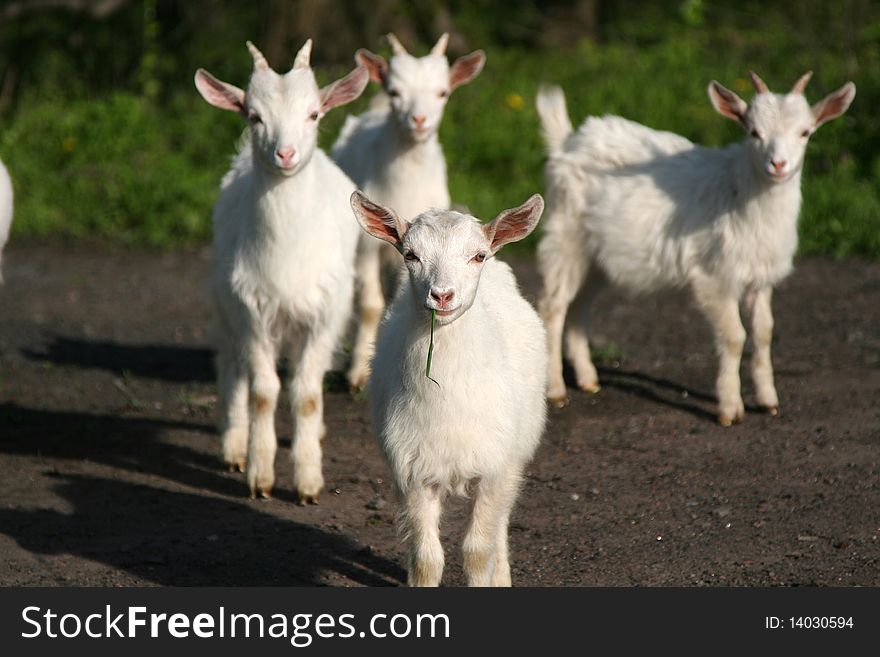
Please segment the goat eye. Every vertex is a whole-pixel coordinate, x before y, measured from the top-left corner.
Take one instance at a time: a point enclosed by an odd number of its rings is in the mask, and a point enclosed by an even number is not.
[[[484,252],[479,252],[471,259],[473,262],[482,263],[486,260],[487,254]]]
[[[406,251],[404,254],[404,259],[409,262],[414,262],[419,261],[419,259],[417,255],[412,251]]]
[[[310,120],[315,121],[317,121],[319,114],[316,110],[309,115]]]
[[[248,115],[248,119],[249,119],[251,123],[256,124],[262,123],[262,119],[260,115],[256,112],[252,110]]]
[[[809,129],[806,129],[801,132],[801,137],[803,138],[807,138],[809,137],[811,133]]]
[[[395,89],[391,89],[387,92],[390,98],[396,98],[400,96],[400,92]]]
[[[753,138],[761,140],[761,137],[759,133],[756,129],[753,129],[750,134]]]
[[[441,98],[446,98],[449,94],[449,92],[445,90],[443,90],[438,93],[438,97]]]

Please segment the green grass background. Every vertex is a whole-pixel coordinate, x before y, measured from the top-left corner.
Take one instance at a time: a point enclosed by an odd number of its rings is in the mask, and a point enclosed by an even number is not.
[[[722,145],[741,138],[739,127],[715,114],[706,95],[707,82],[715,78],[749,99],[748,69],[755,69],[774,90],[786,91],[806,69],[816,71],[807,93],[812,102],[852,79],[859,90],[849,113],[819,130],[809,145],[803,185],[804,201],[800,222],[801,252],[880,258],[880,9],[870,6],[859,13],[870,17],[854,25],[848,14],[851,3],[813,3],[809,12],[790,16],[789,3],[751,4],[742,12],[720,11],[712,4],[692,1],[672,4],[607,25],[601,41],[584,40],[567,48],[524,46],[511,38],[499,39],[490,24],[502,9],[487,2],[474,2],[458,16],[458,25],[472,46],[486,49],[489,61],[481,76],[452,95],[440,134],[448,162],[452,197],[485,219],[543,189],[543,147],[533,100],[540,82],[562,84],[575,125],[589,114],[619,114],[658,129],[672,130],[705,145]],[[0,114],[0,155],[13,175],[16,197],[13,238],[88,239],[163,247],[197,244],[209,240],[211,207],[243,126],[239,117],[211,108],[199,97],[191,83],[194,67],[201,64],[223,79],[245,85],[251,62],[243,43],[248,34],[233,36],[197,53],[197,43],[186,53],[162,53],[145,38],[132,56],[138,76],[116,83],[110,70],[102,84],[85,83],[103,70],[98,49],[87,71],[76,71],[61,51],[44,53],[39,61],[40,75],[19,93],[13,106]],[[320,144],[330,147],[346,114],[364,109],[372,87],[361,101],[333,111],[322,123]],[[27,35],[0,27],[0,50],[21,46]],[[327,83],[351,67],[339,64],[318,67],[319,81]],[[125,48],[124,35],[104,46],[108,49]],[[132,29],[149,31],[149,26],[138,22]],[[520,250],[534,248],[535,235]]]

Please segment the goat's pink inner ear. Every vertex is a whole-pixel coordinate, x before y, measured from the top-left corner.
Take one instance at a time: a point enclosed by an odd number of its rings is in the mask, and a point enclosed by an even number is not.
[[[484,235],[489,240],[493,254],[506,244],[521,240],[530,234],[536,226],[544,210],[544,201],[540,195],[535,194],[519,207],[503,211],[491,222],[483,227]]]
[[[369,72],[370,79],[381,84],[384,80],[387,73],[388,65],[386,61],[383,57],[365,49],[359,49],[355,55],[355,59],[358,64],[364,66]]]
[[[811,111],[815,119],[817,127],[845,113],[855,96],[855,86],[851,81],[844,85],[844,86],[828,95],[822,100],[812,106]]]
[[[343,78],[338,80],[321,90],[321,111],[324,113],[337,106],[349,103],[359,97],[365,88],[369,80],[368,70],[363,66],[359,66]]]
[[[479,50],[457,59],[451,67],[449,76],[450,88],[454,89],[473,80],[481,71],[486,61],[485,52]]]
[[[245,92],[237,87],[219,80],[204,69],[198,69],[194,77],[195,86],[204,99],[210,104],[219,108],[245,114]]]
[[[386,241],[399,248],[408,228],[408,224],[399,218],[395,211],[370,201],[362,192],[354,191],[350,200],[353,211],[360,224],[368,233],[377,238]]]
[[[708,91],[710,100],[717,112],[726,117],[738,122],[743,122],[745,118],[748,107],[747,103],[736,94],[719,83],[713,80],[709,85]]]

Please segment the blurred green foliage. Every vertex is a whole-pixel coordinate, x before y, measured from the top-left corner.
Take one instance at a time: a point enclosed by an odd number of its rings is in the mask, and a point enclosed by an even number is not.
[[[880,100],[880,8],[869,2],[666,2],[592,2],[597,24],[591,38],[572,38],[554,30],[585,3],[474,0],[425,3],[454,17],[453,29],[465,39],[453,56],[481,46],[489,55],[481,77],[452,95],[441,132],[454,201],[465,205],[485,219],[543,189],[543,149],[533,99],[541,81],[563,85],[575,125],[589,114],[617,113],[658,129],[671,130],[708,145],[721,145],[740,138],[739,127],[715,114],[705,94],[708,81],[715,78],[747,98],[752,94],[746,71],[756,69],[774,90],[785,91],[807,68],[816,71],[807,93],[814,101],[852,79],[859,92],[849,114],[823,127],[812,139],[806,164],[801,230],[801,252],[880,258],[880,117],[874,109]],[[62,12],[32,14],[0,24],[0,75],[14,70],[20,81],[12,99],[0,100],[0,155],[13,175],[16,192],[15,236],[93,237],[116,242],[165,246],[200,242],[209,238],[211,207],[243,126],[239,118],[207,106],[192,87],[192,74],[199,65],[242,87],[252,65],[243,42],[267,29],[261,3],[135,2],[102,21]],[[330,147],[346,114],[364,109],[367,97],[324,118],[320,144]],[[351,60],[326,61],[318,40],[314,57],[320,83],[327,83],[351,68]],[[412,18],[413,7],[406,5],[374,30],[399,29],[393,21]],[[423,53],[434,35],[427,28],[415,32],[423,43],[410,49]],[[382,49],[379,39],[372,39],[359,45]],[[280,70],[292,62],[272,61]],[[520,249],[533,249],[534,236]],[[216,10],[203,16],[206,5]]]

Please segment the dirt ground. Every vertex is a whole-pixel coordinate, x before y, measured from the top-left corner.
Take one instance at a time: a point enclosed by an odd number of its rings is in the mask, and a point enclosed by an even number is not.
[[[5,287],[0,288],[0,471],[0,585],[399,585],[403,579],[402,550],[393,528],[394,504],[386,469],[369,431],[366,402],[350,397],[339,374],[328,377],[325,473],[327,488],[319,506],[297,507],[290,486],[290,416],[286,409],[279,416],[279,481],[273,501],[249,501],[243,475],[223,471],[213,421],[216,402],[204,288],[209,251],[155,252],[13,243],[4,256]],[[574,390],[570,407],[551,410],[549,425],[514,514],[510,535],[514,585],[745,585],[880,585],[880,264],[805,259],[775,295],[776,325],[774,356],[782,413],[773,419],[750,407],[744,425],[724,429],[714,424],[713,386],[715,363],[709,330],[682,294],[633,301],[607,294],[598,303],[594,338],[603,347],[602,392],[592,397]],[[463,504],[455,503],[444,521],[448,585],[463,583],[459,550]],[[533,301],[538,282],[531,262],[514,262],[525,292]],[[746,404],[754,400],[746,366],[743,375]]]

